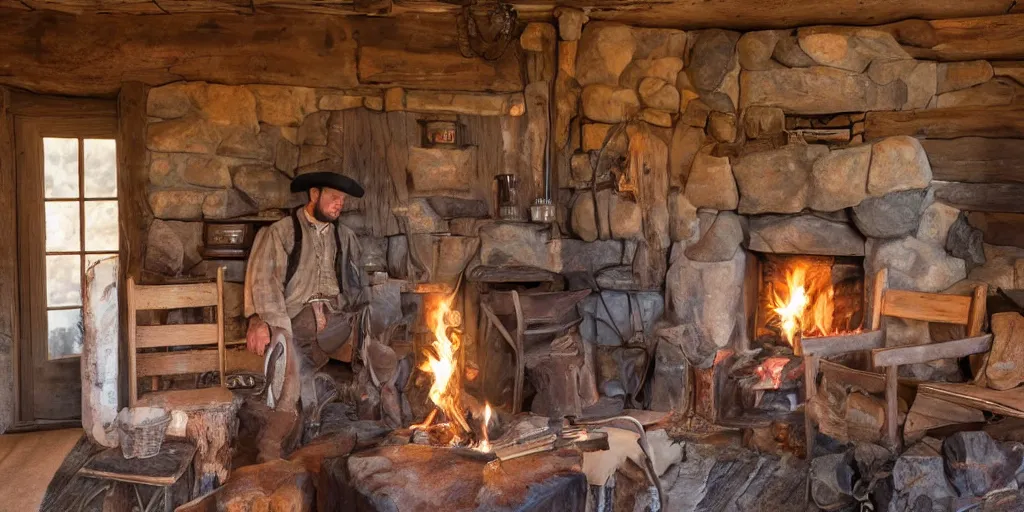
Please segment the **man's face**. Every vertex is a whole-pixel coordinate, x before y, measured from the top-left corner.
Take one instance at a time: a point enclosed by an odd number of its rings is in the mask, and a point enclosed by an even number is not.
[[[314,216],[322,222],[335,222],[341,214],[345,198],[345,194],[335,189],[325,187],[310,189],[310,199],[314,204]]]

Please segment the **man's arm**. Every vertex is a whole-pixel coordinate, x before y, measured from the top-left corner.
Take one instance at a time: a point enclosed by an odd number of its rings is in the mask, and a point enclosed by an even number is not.
[[[245,315],[250,319],[247,334],[247,349],[261,355],[270,340],[270,327],[284,331],[289,337],[291,333],[291,321],[287,313],[285,301],[285,278],[288,256],[278,230],[270,226],[260,230],[255,239],[247,267],[245,285]]]

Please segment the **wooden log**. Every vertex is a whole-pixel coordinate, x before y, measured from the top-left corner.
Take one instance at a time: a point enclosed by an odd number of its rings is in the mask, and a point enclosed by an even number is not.
[[[872,355],[873,363],[880,367],[887,367],[923,363],[940,359],[957,358],[985,352],[991,347],[992,334],[982,336],[932,344],[874,350]]]
[[[1024,16],[1017,5],[1017,9],[985,17],[933,20],[935,21],[910,20],[891,24],[879,28],[891,32],[910,55],[919,59],[946,61],[962,61],[980,59],[1000,59],[1013,60],[1024,59]]]
[[[898,366],[887,366],[885,372],[885,396],[886,400],[885,411],[885,422],[886,440],[890,449],[897,451],[899,446],[898,433]]]
[[[1024,389],[1020,388],[1002,391],[977,386],[970,384],[944,383],[921,384],[918,389],[918,393],[932,396],[982,410],[1013,417],[1024,418]]]
[[[953,182],[982,183],[1024,183],[1024,140],[1005,138],[989,138],[979,137],[965,137],[945,140],[933,139],[922,140],[921,144],[928,156],[934,179]],[[1017,115],[1019,119],[1024,119],[1024,111],[1020,111]]]
[[[968,107],[904,111],[879,111],[867,113],[865,124],[865,138],[870,140],[899,135],[904,135],[934,139],[953,139],[963,137],[1024,138],[1024,109],[1018,106],[1011,107]],[[929,161],[933,156],[929,153]]]
[[[949,295],[890,289],[885,291],[882,300],[882,315],[934,322],[966,324],[970,313],[971,297]]]
[[[809,338],[803,338],[801,342],[804,355],[815,355],[824,357],[833,356],[880,348],[884,347],[884,339],[881,330],[876,330],[856,334]]]
[[[1024,213],[1024,203],[1021,199],[1024,195],[1024,184],[1015,183],[997,184],[978,184],[935,181],[933,185],[936,200],[962,210],[993,212]]]
[[[984,241],[989,244],[1024,248],[1024,214],[1013,213],[969,212],[968,217],[968,223],[982,232]]]
[[[83,309],[84,338],[81,359],[82,397],[82,420],[83,428],[90,440],[106,447],[116,447],[118,443],[115,432],[108,433],[106,429],[115,421],[119,408],[119,362],[118,351],[120,335],[118,288],[119,263],[117,258],[107,258],[99,261],[87,270],[84,286]]]
[[[991,319],[993,338],[993,345],[989,355],[985,369],[988,387],[999,390],[1005,390],[1014,388],[1024,382],[1024,316],[1014,312],[994,314]]]
[[[14,342],[17,338],[18,306],[17,285],[0,286],[0,433],[4,432],[16,421],[17,401],[17,349]],[[16,219],[15,171],[14,166],[15,156],[13,144],[13,117],[8,110],[11,104],[9,89],[0,86],[0,218],[9,219]],[[0,283],[15,283],[17,275],[16,263],[18,251],[15,243],[0,244]],[[16,240],[16,223],[12,222],[0,223],[0,237],[6,240]]]
[[[950,425],[971,424],[984,423],[985,419],[982,411],[937,398],[923,393],[916,397],[907,416],[904,426],[904,440],[909,445],[919,440],[926,435],[929,430]]]

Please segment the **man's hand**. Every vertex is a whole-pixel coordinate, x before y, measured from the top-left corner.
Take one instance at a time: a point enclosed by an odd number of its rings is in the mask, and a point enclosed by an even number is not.
[[[259,356],[263,356],[266,348],[269,344],[271,339],[269,325],[264,322],[258,315],[254,315],[250,318],[246,338],[246,344],[247,350]]]

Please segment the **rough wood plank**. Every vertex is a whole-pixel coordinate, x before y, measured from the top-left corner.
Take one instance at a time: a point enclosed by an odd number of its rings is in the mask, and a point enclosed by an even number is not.
[[[401,233],[398,221],[392,210],[401,204],[390,166],[401,164],[408,156],[393,155],[383,159],[378,156],[407,150],[412,143],[408,132],[391,132],[389,118],[407,114],[395,112],[387,113],[375,112],[368,109],[350,109],[332,114],[332,129],[328,144],[335,154],[341,155],[343,168],[352,171],[354,178],[362,184],[366,192],[365,197],[358,199],[351,198],[346,203],[346,209],[361,210],[365,218],[367,229],[372,236],[390,236]]]
[[[202,284],[185,284],[152,286],[140,285],[134,286],[136,310],[171,309],[197,307],[216,306],[218,302],[217,287],[215,283],[204,283]]]
[[[136,356],[137,376],[142,377],[196,373],[219,370],[220,364],[217,350],[192,350],[188,351],[150,353],[141,353]]]
[[[898,370],[897,366],[888,366],[885,371],[885,424],[886,440],[890,449],[897,450],[899,445],[898,434]]]
[[[984,241],[989,244],[1024,248],[1024,214],[1012,213],[970,212],[968,216],[968,223],[982,232]]]
[[[17,297],[17,244],[13,243],[0,244],[0,282],[5,283],[0,289],[0,433],[4,432],[15,422],[17,413],[17,397],[16,380],[18,374],[15,341],[17,337],[18,302]],[[9,113],[10,97],[8,89],[0,86],[0,218],[11,219],[16,218],[16,205],[13,136],[13,120]],[[2,222],[0,226],[0,238],[7,240],[16,240],[16,222]]]
[[[934,179],[943,181],[977,183],[1024,183],[1024,140],[1005,138],[963,137],[954,139],[944,140],[930,139],[921,141],[930,162]],[[1024,111],[1020,111],[1015,115],[1024,127]]]
[[[820,372],[828,378],[832,380],[854,385],[861,388],[870,393],[881,394],[885,392],[885,379],[884,374],[852,369],[837,363],[826,360],[820,362]]]
[[[969,384],[945,383],[930,383],[920,385],[918,389],[919,394],[925,394],[971,407],[1007,416],[1024,418],[1024,388],[1019,388],[1003,391],[994,390]]]
[[[992,212],[1024,213],[1024,188],[1024,184],[1015,183],[1011,184],[980,184],[936,181],[932,184],[936,200],[962,210]]]
[[[1024,59],[1024,14],[1006,14],[1005,5],[1003,11],[984,17],[937,20],[933,21],[911,20],[892,24],[880,28],[890,31],[911,55],[916,58],[944,61],[959,61],[979,59],[1002,59],[1011,60]]]
[[[960,296],[889,289],[884,292],[882,300],[882,315],[926,321],[967,325],[971,304],[971,298]]]
[[[239,16],[234,14],[180,14],[172,16],[67,15],[48,12],[4,13],[4,30],[0,32],[0,48],[6,49],[0,64],[0,82],[39,92],[73,95],[115,96],[124,81],[137,81],[153,86],[181,80],[191,80],[230,84],[261,83],[345,88],[357,86],[355,28],[364,21],[337,17],[290,15]]]
[[[958,358],[985,352],[991,348],[992,334],[982,336],[946,342],[915,346],[880,349],[873,351],[872,358],[875,365],[881,367],[888,367],[922,363],[941,359]]]
[[[176,325],[137,326],[136,348],[154,348],[176,346],[210,345],[218,343],[218,326],[214,324],[180,324]]]
[[[254,12],[254,3],[250,0],[152,0],[159,9],[168,13],[188,13],[192,12],[215,13],[225,12],[228,13],[251,14]]]
[[[121,481],[149,485],[164,486],[173,484],[180,478],[191,461],[197,447],[189,442],[177,440],[165,440],[158,455],[145,459],[124,459],[119,448],[109,449],[97,454],[78,472],[82,475],[99,478],[109,478]]]
[[[906,135],[931,139],[951,139],[963,137],[1024,138],[1024,110],[1019,107],[998,108],[994,107],[962,107],[958,108],[933,109],[910,111],[884,111],[868,112],[865,121],[865,139],[869,140],[900,135]]]
[[[79,98],[71,101],[67,98],[54,96],[40,95],[17,91],[10,91],[10,112],[14,115],[36,117],[113,117],[118,116],[118,108],[116,103],[108,100],[101,99]]]
[[[904,426],[904,439],[907,444],[914,443],[925,435],[929,430],[950,425],[957,425],[973,423],[984,423],[985,419],[982,411],[951,402],[946,401],[921,392],[915,399],[908,413]]]
[[[881,330],[876,330],[856,334],[810,338],[803,338],[801,342],[804,355],[815,355],[824,357],[882,348],[884,341]]]

